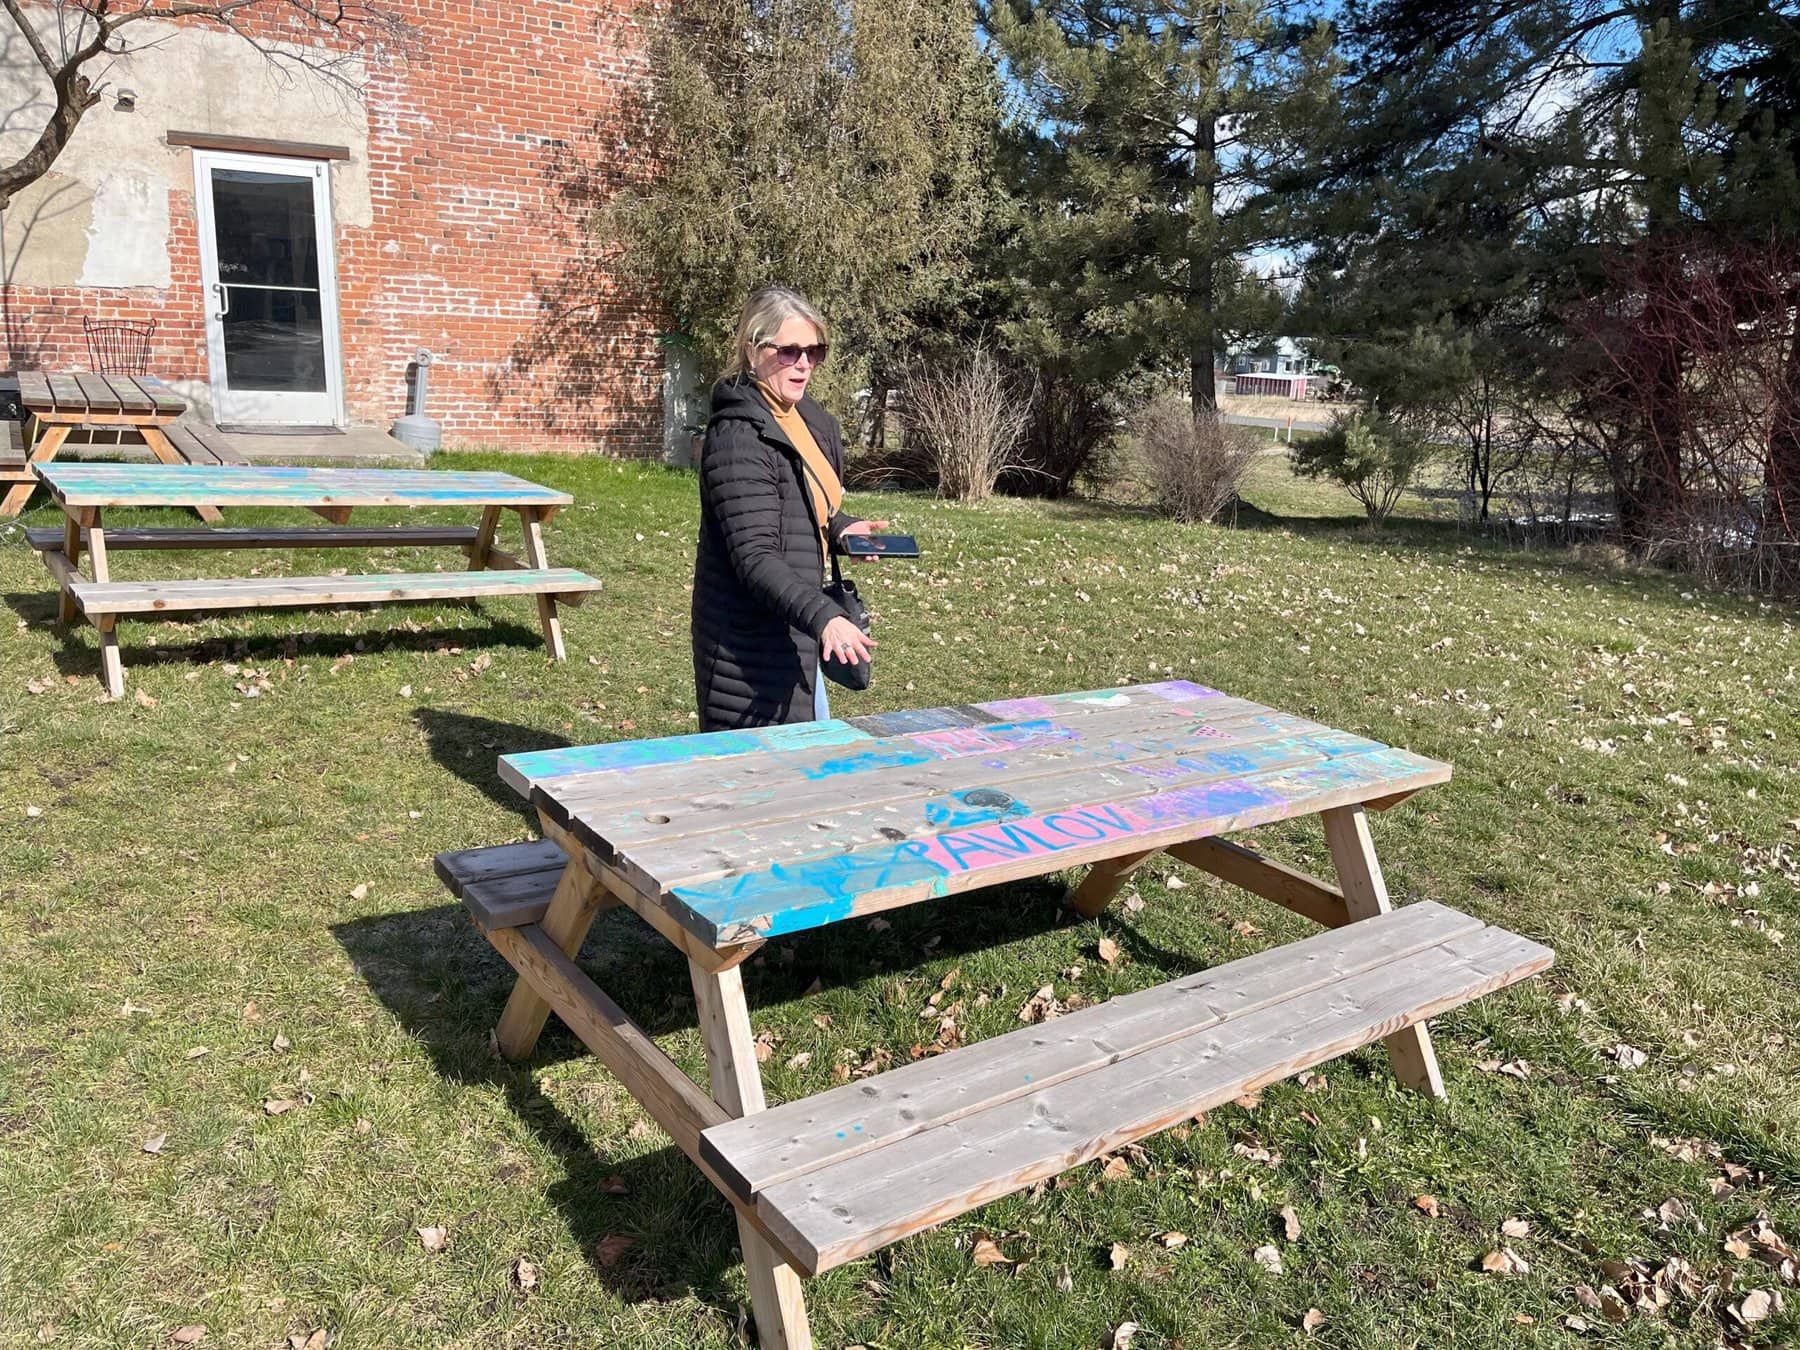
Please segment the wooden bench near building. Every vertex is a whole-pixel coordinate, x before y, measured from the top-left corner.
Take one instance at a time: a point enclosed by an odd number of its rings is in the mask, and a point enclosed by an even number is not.
[[[1401,1082],[1436,1098],[1445,1095],[1426,1019],[1544,971],[1555,959],[1549,948],[1431,901],[1392,908],[1370,837],[1366,809],[1384,809],[1449,776],[1450,767],[1185,682],[503,757],[502,775],[537,805],[545,839],[438,855],[437,873],[520,977],[495,1033],[503,1055],[527,1057],[552,1009],[623,1083],[736,1210],[762,1345],[810,1346],[801,1281],[1357,1048],[1382,1040]],[[1101,912],[1134,869],[1163,852],[1322,923],[1327,932],[766,1110],[739,965],[771,937],[1008,880],[1087,864],[1070,902],[1089,918]],[[711,1072],[710,1093],[697,1086],[573,961],[596,913],[619,904],[630,908],[687,955]],[[1314,812],[1321,816],[1338,876],[1335,884],[1286,867],[1218,834]]]
[[[558,604],[578,605],[603,584],[579,570],[549,567],[541,528],[572,497],[507,474],[209,465],[171,466],[43,464],[36,471],[66,515],[64,528],[26,531],[60,588],[59,616],[65,624],[81,613],[101,634],[101,676],[111,697],[123,696],[124,678],[116,631],[119,617],[246,609],[301,608],[517,596],[535,599],[547,647],[555,660],[565,656]],[[116,551],[366,547],[399,545],[459,547],[467,554],[470,570],[352,575],[227,577],[214,579],[113,580],[109,560]],[[105,527],[102,513],[119,507],[301,507],[325,518],[328,524],[302,527]],[[351,513],[359,507],[448,507],[479,511],[479,523],[469,526],[349,525]],[[520,556],[500,549],[495,542],[501,514],[518,512],[523,542]],[[80,571],[83,555],[89,559],[89,576]]]

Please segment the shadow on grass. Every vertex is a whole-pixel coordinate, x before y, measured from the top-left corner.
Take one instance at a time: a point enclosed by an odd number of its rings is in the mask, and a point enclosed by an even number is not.
[[[443,769],[481,791],[492,802],[510,812],[518,812],[534,823],[537,815],[525,798],[504,782],[499,775],[498,758],[504,755],[566,748],[572,743],[555,732],[433,707],[419,707],[412,716],[425,735],[432,759]],[[490,841],[471,841],[471,848]]]
[[[287,633],[260,632],[166,641],[173,626],[162,614],[142,616],[124,615],[119,623],[121,661],[126,672],[161,665],[196,665],[227,659],[256,663],[304,656],[332,660],[344,655],[375,656],[385,652],[435,652],[454,646],[470,650],[499,647],[542,647],[542,633],[513,620],[488,617],[484,628],[450,629],[428,626],[346,634],[326,634],[303,628]],[[80,616],[64,630],[53,658],[61,675],[100,678],[98,632]],[[8,592],[0,599],[29,626],[49,628],[57,624],[58,595],[54,589],[40,592]],[[476,602],[445,602],[480,614]]]

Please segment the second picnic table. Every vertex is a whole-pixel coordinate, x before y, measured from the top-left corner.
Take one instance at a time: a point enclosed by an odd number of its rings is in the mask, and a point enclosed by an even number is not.
[[[16,516],[23,509],[38,481],[32,466],[50,463],[76,429],[109,429],[136,433],[159,462],[168,464],[233,462],[228,455],[209,446],[198,434],[175,426],[188,404],[158,379],[146,376],[110,376],[86,372],[56,374],[22,370],[18,377],[20,406],[29,417],[29,445],[15,422],[5,424],[6,443],[0,446],[0,481],[9,484],[0,505],[0,516]],[[198,509],[203,519],[219,520],[217,509],[208,503]]]
[[[1148,685],[503,756],[502,777],[536,806],[544,839],[439,855],[438,872],[520,976],[495,1031],[503,1055],[529,1056],[551,1009],[591,1048],[735,1207],[761,1343],[792,1348],[811,1344],[799,1281],[1372,1041],[1384,1041],[1401,1081],[1434,1097],[1445,1093],[1425,1019],[1547,968],[1549,949],[1431,901],[1392,909],[1366,818],[1450,777],[1451,766],[1185,680]],[[1098,916],[1134,869],[1164,852],[1334,930],[985,1041],[953,1048],[767,1111],[740,965],[769,939],[1080,865],[1089,870],[1069,898],[1081,915]],[[600,909],[625,904],[686,956],[710,1070],[710,1093],[701,1090],[572,960]],[[1338,881],[1313,878],[1220,835],[1311,814],[1321,817]]]
[[[572,496],[505,473],[252,466],[42,464],[36,471],[68,519],[62,529],[31,529],[26,535],[62,589],[58,615],[66,623],[80,610],[100,631],[102,677],[111,696],[122,696],[124,680],[115,627],[119,616],[229,609],[308,607],[518,595],[536,597],[544,641],[555,660],[565,655],[557,603],[578,604],[602,583],[577,570],[548,566],[541,528]],[[109,554],[119,550],[316,548],[443,544],[462,548],[468,554],[469,571],[358,575],[237,577],[205,580],[113,581]],[[102,515],[113,508],[203,507],[303,507],[330,523],[296,527],[177,527],[107,528]],[[479,523],[468,526],[349,525],[351,514],[358,507],[461,507],[479,511]],[[520,517],[523,544],[519,556],[494,546],[501,515],[510,509]],[[84,551],[89,559],[88,576],[79,568]]]

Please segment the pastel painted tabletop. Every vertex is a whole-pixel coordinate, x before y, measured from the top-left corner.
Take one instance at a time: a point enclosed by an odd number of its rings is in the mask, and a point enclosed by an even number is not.
[[[144,464],[96,464],[52,462],[36,466],[38,475],[60,503],[69,507],[158,506],[522,506],[559,507],[572,503],[571,495],[501,472],[441,472],[422,470],[319,468],[268,465],[230,466]]]
[[[788,725],[507,755],[499,761],[503,779],[578,838],[615,876],[715,948],[808,929],[900,905],[1351,804],[1397,798],[1450,779],[1451,766],[1183,680],[1144,685]]]

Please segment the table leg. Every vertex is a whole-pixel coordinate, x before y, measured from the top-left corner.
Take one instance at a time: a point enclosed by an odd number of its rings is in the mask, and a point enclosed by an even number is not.
[[[44,427],[39,423],[39,431],[28,454],[27,465],[53,460],[73,428],[61,424]],[[20,481],[9,488],[0,503],[0,516],[17,516],[28,502],[38,483],[34,475],[27,481]]]
[[[483,570],[487,568],[502,509],[496,506],[483,507],[476,538],[470,548],[470,564],[472,570]]]
[[[1367,814],[1360,804],[1328,810],[1321,814],[1348,916],[1354,921],[1390,911],[1392,907],[1370,834]],[[1419,1023],[1384,1039],[1399,1081],[1433,1098],[1443,1099],[1447,1096],[1426,1024]]]
[[[754,1038],[743,990],[741,966],[713,972],[690,960],[690,975],[707,1052],[711,1091],[716,1102],[735,1117],[766,1109],[754,1045]],[[766,1350],[809,1350],[812,1344],[799,1273],[779,1257],[764,1238],[740,1216],[738,1230],[748,1278],[759,1344]]]
[[[1084,917],[1091,918],[1098,916],[1122,887],[1131,874],[1161,850],[1153,849],[1122,855],[1093,864],[1079,885],[1070,890],[1066,903]]]
[[[99,614],[95,619],[100,638],[101,675],[108,695],[113,698],[123,698],[125,688],[121,657],[116,634],[116,614]],[[111,580],[106,540],[100,511],[95,508],[88,517],[88,544],[91,578],[97,584]]]
[[[610,896],[586,867],[584,856],[578,852],[569,858],[541,924],[542,931],[570,958],[578,952],[598,912],[607,907]],[[522,976],[516,982],[495,1031],[496,1042],[503,1057],[513,1061],[525,1059],[532,1054],[551,1009]]]
[[[178,465],[186,462],[168,439],[159,424],[140,424],[135,428],[141,435],[146,445],[162,464]],[[202,505],[194,508],[202,521],[217,522],[223,518],[217,507]]]
[[[66,519],[63,551],[65,560],[71,569],[79,570],[82,547],[82,518],[80,512],[71,510]],[[74,598],[66,583],[60,588],[58,622],[67,625],[74,620],[76,613]]]
[[[522,507],[519,511],[524,535],[523,554],[526,566],[535,569],[546,569],[548,565],[542,538],[540,517],[536,508]],[[556,601],[551,595],[539,594],[537,598],[541,627],[550,655],[559,662],[565,658],[565,650]]]

